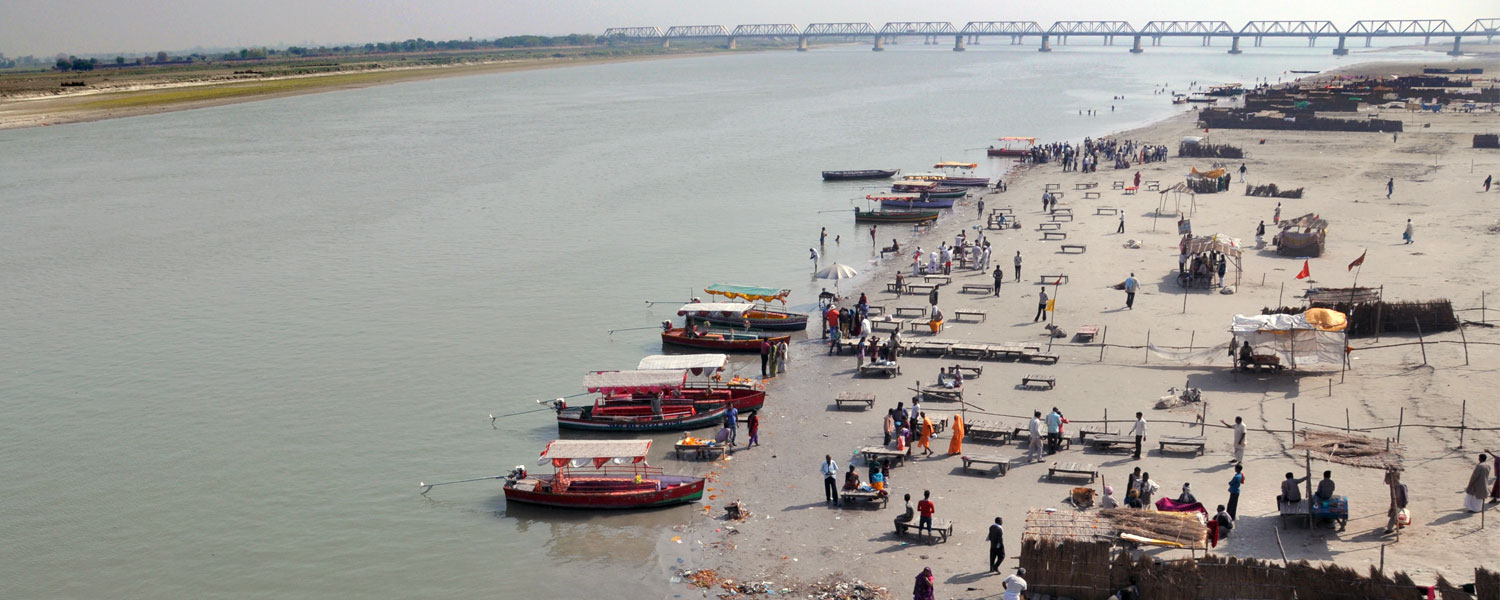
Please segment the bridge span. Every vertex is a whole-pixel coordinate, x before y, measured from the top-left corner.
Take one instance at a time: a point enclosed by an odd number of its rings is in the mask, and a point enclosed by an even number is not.
[[[672,26],[665,30],[653,26],[608,28],[600,38],[601,42],[656,42],[668,47],[675,40],[725,40],[725,47],[735,49],[739,39],[797,39],[798,50],[807,51],[809,38],[871,39],[876,52],[901,38],[922,37],[926,44],[936,44],[941,37],[953,36],[953,51],[965,51],[965,43],[978,44],[982,38],[1005,38],[1011,45],[1022,44],[1026,38],[1040,39],[1039,52],[1051,52],[1053,40],[1065,45],[1070,37],[1100,38],[1105,45],[1113,45],[1116,38],[1130,38],[1130,53],[1142,53],[1144,39],[1159,47],[1165,38],[1198,38],[1205,47],[1217,38],[1230,40],[1229,54],[1241,54],[1241,39],[1248,39],[1258,48],[1266,38],[1306,38],[1311,48],[1319,38],[1337,38],[1334,55],[1348,55],[1347,40],[1363,38],[1367,48],[1375,38],[1422,38],[1427,45],[1434,37],[1454,39],[1450,55],[1461,55],[1461,39],[1483,37],[1489,42],[1500,33],[1500,18],[1477,19],[1461,29],[1444,20],[1361,20],[1342,30],[1329,20],[1284,20],[1250,21],[1236,29],[1227,22],[1203,20],[1151,21],[1138,28],[1126,21],[1057,21],[1046,27],[1035,21],[970,21],[960,28],[949,22],[925,21],[888,22],[877,28],[866,22],[812,23],[800,29],[794,24],[741,24],[731,29],[721,25]]]

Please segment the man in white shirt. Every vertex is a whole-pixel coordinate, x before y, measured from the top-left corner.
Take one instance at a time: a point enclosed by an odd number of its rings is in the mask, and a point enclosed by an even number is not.
[[[837,482],[838,468],[837,464],[831,457],[831,455],[825,455],[825,462],[821,465],[820,470],[824,477],[825,495],[825,503],[838,504],[838,486]]]
[[[1028,450],[1026,457],[1026,461],[1033,462],[1042,460],[1042,449],[1041,416],[1040,411],[1034,411],[1034,417],[1029,421],[1028,431],[1029,435]]]
[[[1247,443],[1247,431],[1242,419],[1242,417],[1236,416],[1234,424],[1232,428],[1234,432],[1234,446],[1233,444],[1234,458],[1229,462],[1232,464],[1242,464],[1244,451]],[[1222,420],[1221,423],[1228,427],[1228,423]]]
[[[1147,434],[1147,424],[1143,417],[1143,413],[1137,412],[1136,414],[1137,420],[1129,433],[1135,437],[1134,459],[1139,460],[1141,456],[1143,442]]]
[[[870,335],[871,325],[868,315],[861,318],[860,329],[860,339],[865,340]]]
[[[1005,590],[1002,596],[1002,600],[1021,600],[1022,596],[1027,588],[1027,583],[1022,577],[1026,572],[1024,568],[1017,568],[1017,572],[1007,577],[1002,583]]]

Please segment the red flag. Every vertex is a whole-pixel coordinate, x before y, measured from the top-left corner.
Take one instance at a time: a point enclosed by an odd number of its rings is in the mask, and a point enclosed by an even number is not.
[[[1349,264],[1347,270],[1350,271],[1357,266],[1361,266],[1365,259],[1367,253],[1367,249],[1365,252],[1362,252],[1361,256]]]
[[[1310,276],[1309,262],[1306,259],[1304,262],[1304,266],[1300,273],[1296,277],[1296,279],[1304,279]]]

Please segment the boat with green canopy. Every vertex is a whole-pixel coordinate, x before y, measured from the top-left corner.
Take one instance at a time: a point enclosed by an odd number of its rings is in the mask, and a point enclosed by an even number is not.
[[[798,331],[807,329],[808,315],[769,308],[768,303],[778,301],[785,305],[791,289],[716,283],[704,289],[706,294],[722,297],[728,300],[743,300],[753,305],[739,314],[727,314],[712,311],[700,312],[684,316],[718,325],[778,331]]]

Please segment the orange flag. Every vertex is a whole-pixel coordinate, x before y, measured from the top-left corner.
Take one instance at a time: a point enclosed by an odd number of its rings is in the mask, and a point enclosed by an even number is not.
[[[1304,261],[1304,266],[1301,271],[1296,277],[1296,279],[1304,279],[1310,277],[1310,271],[1308,259]]]
[[[1361,256],[1349,264],[1346,271],[1352,271],[1352,269],[1358,266],[1361,266],[1365,259],[1367,253],[1367,249],[1365,252],[1362,252]]]

